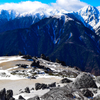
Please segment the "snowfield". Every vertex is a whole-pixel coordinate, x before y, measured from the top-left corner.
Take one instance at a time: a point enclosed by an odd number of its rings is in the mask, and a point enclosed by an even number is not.
[[[37,91],[36,90],[32,91],[31,92],[30,94],[24,93],[20,93],[19,89],[20,91],[20,89],[24,90],[28,85],[31,88],[35,87],[35,83],[42,83],[40,82],[47,84],[49,84],[55,82],[59,83],[62,78],[63,77],[53,76],[43,73],[45,72],[41,70],[40,71],[39,73],[41,73],[36,75],[36,79],[29,79],[28,77],[21,75],[16,75],[18,74],[14,75],[10,73],[13,71],[19,70],[18,73],[22,73],[23,69],[20,70],[18,66],[8,67],[4,68],[6,69],[2,68],[6,66],[3,65],[6,63],[8,65],[13,62],[14,64],[14,61],[16,65],[16,62],[20,62],[20,60],[23,65],[25,62],[29,63],[33,61],[28,61],[22,58],[20,57],[22,56],[9,56],[11,57],[6,56],[4,57],[0,57],[0,90],[4,88],[5,87],[7,89],[11,89],[13,90],[15,99],[18,99],[19,95],[22,95],[25,99],[29,99],[28,98],[36,96],[38,94],[40,96],[41,96],[49,91],[48,89],[44,90],[43,89],[41,93],[41,90]],[[30,75],[31,77],[31,73],[29,73],[33,70],[30,68],[26,69],[26,70],[24,74]],[[56,66],[56,65],[51,64],[53,65],[52,67],[54,71]],[[36,74],[39,70],[36,70],[35,72]],[[43,59],[44,63],[46,63],[45,60],[44,61]]]
[[[66,67],[62,65],[61,64],[56,62],[52,62],[45,60],[41,58],[35,58],[33,57],[32,59],[37,62],[38,60],[39,62],[39,67],[38,65],[36,69],[33,65],[32,67],[31,65],[33,61],[31,61],[24,59],[20,56],[12,56],[8,57],[9,56],[5,57],[0,57],[0,90],[3,90],[1,89],[6,88],[6,90],[13,90],[13,96],[16,100],[20,98],[19,97],[20,95],[26,99],[32,98],[38,95],[40,98],[48,92],[52,91],[52,87],[51,87],[44,89],[42,88],[38,90],[36,89],[36,85],[37,83],[41,84],[45,84],[49,86],[51,84],[55,83],[56,85],[57,86],[53,88],[55,89],[56,88],[62,87],[62,88],[67,85],[70,83],[64,83],[60,81],[65,78],[66,78],[73,82],[76,82],[77,76],[78,75],[80,75],[86,73],[79,70],[75,70],[77,69],[73,68],[66,66]],[[94,97],[100,94],[100,89],[96,88],[89,88],[87,89],[91,90],[94,95],[92,96]],[[98,87],[100,87],[100,85],[96,80],[96,76],[93,75],[88,73],[94,80],[95,78],[95,82]],[[17,64],[27,64],[27,66],[26,68],[19,66],[15,65]],[[45,68],[51,68],[52,72],[53,73],[46,72]],[[26,93],[25,88],[28,87],[30,91],[30,93]],[[42,70],[41,66],[44,66]],[[83,99],[86,100],[91,100],[89,99]],[[73,84],[74,83],[70,84],[73,85]],[[76,94],[78,92],[77,90]],[[80,78],[79,76],[78,78]],[[84,79],[83,80],[84,82]]]
[[[17,60],[25,60],[20,57],[22,56],[12,56],[10,57],[6,56],[4,57],[0,57],[0,63],[12,61]]]
[[[8,71],[15,69],[19,67],[14,67],[6,69],[8,70],[3,70],[2,66],[1,68],[0,66],[0,80],[14,80],[23,79],[23,77],[19,76],[21,77],[13,75]],[[0,57],[0,64],[3,63],[7,62],[21,60],[25,60],[20,57],[22,56],[12,56],[10,57],[6,56],[4,57]]]

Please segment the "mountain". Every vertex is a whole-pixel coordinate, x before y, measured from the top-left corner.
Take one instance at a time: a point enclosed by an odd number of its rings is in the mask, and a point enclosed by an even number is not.
[[[17,12],[13,10],[1,10],[0,13],[0,26],[3,26],[1,27],[0,28],[0,33],[5,31],[12,30],[20,28],[27,28],[33,24],[41,20],[41,19],[48,18],[48,17],[56,15],[57,16],[61,15],[68,14],[68,12],[62,9],[47,8],[43,7],[45,8],[40,8],[29,12],[21,13]],[[100,18],[100,11],[98,6],[98,8],[91,6],[85,6],[85,7],[76,12],[72,12],[72,14],[70,11],[71,16],[73,14],[75,19],[76,16],[76,19],[80,20],[84,25],[94,31],[95,31],[96,34],[99,35]]]
[[[99,35],[99,31],[100,21],[100,12],[99,8],[97,8],[93,6],[87,6],[81,9],[77,12],[75,12],[83,18],[80,20],[84,20],[85,22],[85,26],[89,28],[94,31],[95,31],[96,34]]]
[[[99,12],[97,8],[92,6],[87,6],[83,8],[78,11],[78,14],[82,16],[82,17],[86,23],[87,24],[88,24],[92,27],[94,27],[99,21]]]
[[[0,33],[5,31],[17,29],[22,28],[27,28],[33,24],[41,20],[42,19],[55,15],[62,15],[63,13],[67,13],[67,11],[60,9],[61,10],[54,9],[48,8],[50,9],[43,8],[39,8],[41,9],[37,9],[37,10],[24,13],[19,13],[13,10],[1,10],[0,13],[0,26],[3,26],[1,27],[0,28]]]
[[[68,13],[70,14],[56,16],[45,18],[36,23],[32,25],[28,28],[12,30],[13,31],[8,31],[0,33],[0,54],[2,55],[6,55],[6,54],[10,55],[14,55],[19,53],[19,51],[23,53],[24,54],[28,54],[34,56],[40,56],[42,53],[50,57],[51,60],[53,61],[57,58],[62,61],[65,61],[67,65],[72,66],[72,67],[75,66],[79,67],[81,70],[90,72],[96,75],[99,75],[100,73],[100,61],[99,63],[100,55],[100,50],[98,40],[99,42],[99,36],[97,35],[92,31],[89,28],[85,27],[83,23],[74,16],[74,14]]]
[[[15,55],[21,52],[24,54],[28,54],[34,56],[40,56],[42,53],[49,57],[53,62],[57,58],[62,61],[65,61],[67,66],[76,66],[80,68],[81,70],[93,73],[93,74],[98,75],[100,74],[100,61],[99,63],[100,55],[100,24],[99,26],[100,20],[100,15],[99,10],[95,7],[91,6],[87,6],[77,11],[79,12],[75,12],[69,13],[63,10],[51,9],[50,7],[49,9],[41,8],[34,11],[23,13],[21,14],[12,10],[6,11],[7,10],[2,10],[0,14],[0,22],[1,20],[0,27],[0,55]]]

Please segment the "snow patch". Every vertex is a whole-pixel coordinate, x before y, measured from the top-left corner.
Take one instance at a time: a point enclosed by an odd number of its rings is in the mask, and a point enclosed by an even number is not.
[[[11,73],[7,70],[0,70],[0,80],[14,80],[25,79],[25,78],[17,76],[18,75],[14,75],[10,74]]]
[[[43,75],[38,75],[37,79],[42,78],[51,78],[62,79],[62,77],[57,76],[53,76],[46,74],[41,74]]]
[[[22,56],[12,56],[10,57],[6,56],[4,57],[0,57],[0,63],[9,62],[9,61],[20,60],[24,60],[24,59],[20,57]]]

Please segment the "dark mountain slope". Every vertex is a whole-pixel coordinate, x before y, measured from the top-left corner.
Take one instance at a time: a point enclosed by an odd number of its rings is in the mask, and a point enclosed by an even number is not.
[[[5,18],[5,22],[1,20],[0,26],[1,25],[0,29],[0,33],[3,32],[10,30],[12,30],[22,28],[29,28],[32,24],[37,22],[41,20],[37,17],[38,18],[35,18],[31,16],[28,16],[24,17],[18,17],[12,20],[6,21],[6,20]],[[4,22],[4,23],[3,24],[3,22]]]
[[[54,17],[46,18],[33,25],[29,28],[25,29],[19,29],[11,31],[4,32],[0,34],[0,55],[7,55],[5,54],[11,55],[18,54],[19,51],[23,53],[24,54],[29,54],[33,56],[40,56],[41,53],[43,53],[51,58],[51,60],[55,60],[57,58],[62,61],[65,61],[67,65],[74,66],[76,66],[80,68],[84,71],[88,71],[98,75],[100,71],[100,64],[99,60],[100,56],[100,50],[98,44],[99,37],[92,31],[84,26],[80,21],[76,20],[75,20],[67,15],[64,16],[59,18]]]

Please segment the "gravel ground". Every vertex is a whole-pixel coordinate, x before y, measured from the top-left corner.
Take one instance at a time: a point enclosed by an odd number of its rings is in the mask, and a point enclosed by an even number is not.
[[[37,79],[30,79],[32,80],[28,79],[14,80],[0,80],[0,90],[4,88],[6,88],[8,91],[8,89],[12,89],[14,93],[14,95],[18,94],[20,89],[24,90],[26,87],[29,87],[30,89],[34,87],[35,87],[35,83],[42,83],[49,84],[54,82],[59,83],[61,79],[59,78],[60,79],[56,78],[39,78]]]

